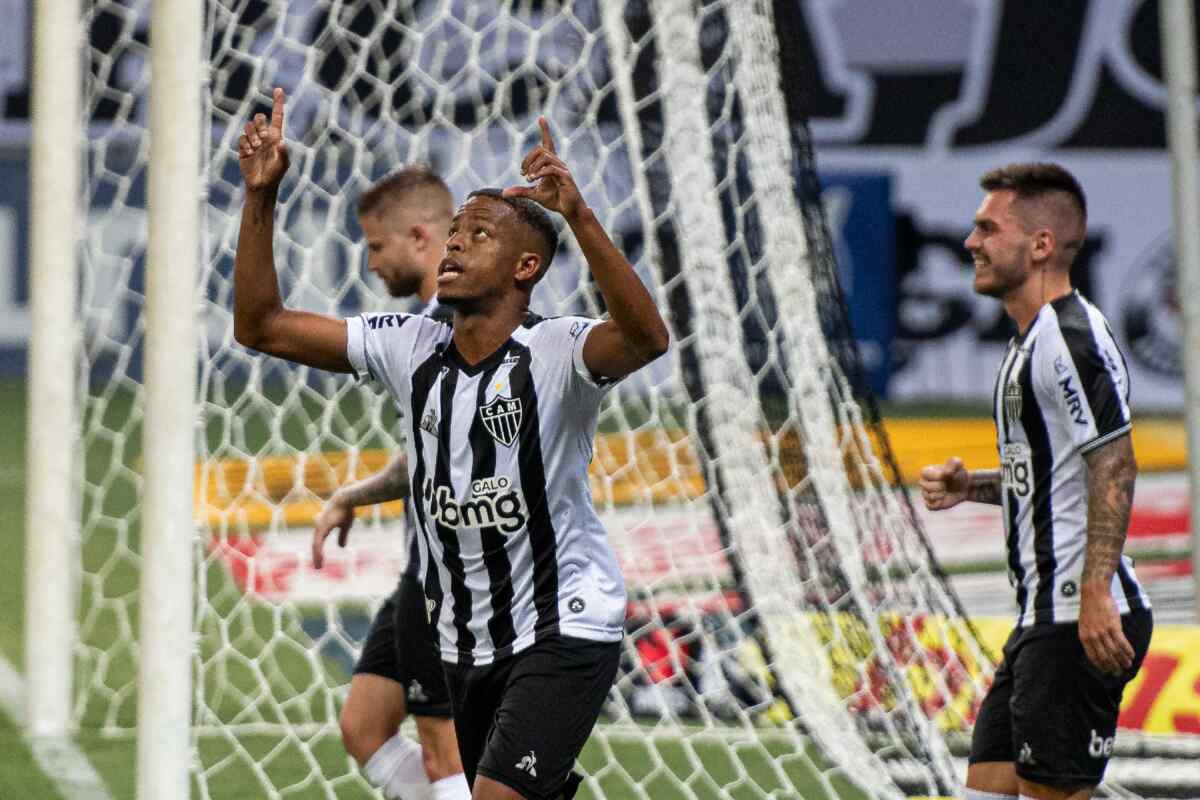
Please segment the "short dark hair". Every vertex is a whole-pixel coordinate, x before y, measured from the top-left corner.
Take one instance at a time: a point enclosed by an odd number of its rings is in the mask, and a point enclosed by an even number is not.
[[[546,250],[546,257],[542,269],[543,273],[555,256],[558,246],[558,234],[552,219],[543,207],[534,201],[524,197],[506,197],[500,188],[487,187],[470,192],[467,197],[467,201],[476,196],[486,197],[504,202],[515,210],[519,220],[526,225],[543,240]]]
[[[429,211],[441,211],[447,216],[453,213],[453,200],[451,192],[441,177],[427,164],[417,162],[405,166],[382,178],[361,194],[357,203],[357,211],[360,217],[384,212],[391,203],[404,203],[414,196],[423,195],[421,206]]]
[[[1052,192],[1063,192],[1071,197],[1086,224],[1087,208],[1085,195],[1077,179],[1067,170],[1058,164],[1042,162],[1014,163],[987,172],[980,178],[980,186],[986,191],[1011,190],[1021,199],[1038,199]]]

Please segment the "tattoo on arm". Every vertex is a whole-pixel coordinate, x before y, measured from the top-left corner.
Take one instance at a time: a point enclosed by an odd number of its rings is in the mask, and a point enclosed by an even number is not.
[[[343,504],[355,507],[408,498],[410,486],[405,459],[400,458],[393,461],[383,470],[376,474],[342,487],[337,493],[337,500]]]
[[[1000,470],[995,469],[991,470],[971,470],[966,499],[974,502],[998,505],[1002,504],[1001,487],[1001,475]]]
[[[1137,467],[1132,447],[1131,436],[1127,434],[1084,455],[1087,466],[1088,498],[1086,550],[1082,575],[1082,581],[1097,580],[1107,584],[1115,572],[1120,560],[1129,524]]]

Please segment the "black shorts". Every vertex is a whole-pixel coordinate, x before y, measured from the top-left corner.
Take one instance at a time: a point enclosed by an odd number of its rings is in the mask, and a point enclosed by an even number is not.
[[[1149,645],[1153,624],[1151,611],[1141,609],[1121,616],[1124,634],[1136,653],[1131,669],[1121,676],[1108,676],[1098,671],[1089,661],[1080,642],[1077,623],[1033,626],[1013,631],[1005,645],[1002,662],[995,673],[994,682],[981,707],[975,726],[969,762],[1015,762],[1018,777],[1043,785],[1062,788],[1100,784],[1111,755],[1123,688],[1138,672]]]
[[[540,641],[515,655],[492,664],[464,667],[447,663],[445,669],[454,708],[454,719],[463,766],[468,782],[473,785],[477,773],[512,788],[528,800],[552,800],[573,795],[578,779],[570,771],[592,730],[615,679],[621,648],[620,642],[597,642],[573,637],[555,636]]]
[[[427,617],[422,586],[416,578],[404,575],[395,591],[379,609],[373,622],[354,672],[378,675],[396,681],[404,688],[408,713],[419,716],[451,717],[451,705],[439,652]]]

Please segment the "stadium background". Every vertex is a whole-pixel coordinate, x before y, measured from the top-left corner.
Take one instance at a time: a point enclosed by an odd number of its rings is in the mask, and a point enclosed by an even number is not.
[[[807,89],[825,201],[851,315],[873,386],[885,403],[892,439],[907,478],[921,465],[958,451],[974,467],[993,460],[986,399],[1009,327],[996,303],[971,295],[970,264],[960,246],[979,196],[975,179],[984,169],[1009,160],[1039,158],[1059,160],[1079,175],[1089,195],[1092,225],[1073,280],[1106,313],[1130,362],[1135,407],[1139,412],[1137,451],[1142,467],[1130,544],[1165,623],[1188,621],[1193,603],[1189,562],[1179,308],[1170,238],[1171,200],[1156,3],[1106,1],[1027,4],[954,0],[853,2],[810,1],[791,53],[815,80]],[[24,351],[29,336],[27,302],[29,3],[19,0],[0,2],[9,24],[0,33],[0,309],[0,417],[8,429],[0,439],[0,539],[14,555],[22,552],[21,490]],[[1163,625],[1144,673],[1128,691],[1122,725],[1151,731],[1200,733],[1200,638],[1194,630]],[[1002,620],[982,626],[993,645],[1003,636],[1008,589],[1000,564],[999,518],[988,509],[965,509],[925,519],[934,544],[971,613]],[[253,554],[282,566],[269,585],[242,584],[245,590],[318,598],[365,591],[315,576],[293,552]],[[380,587],[395,575],[392,542],[383,537],[356,550],[375,565]],[[0,588],[9,610],[21,607],[20,557],[0,565]],[[0,654],[20,664],[20,614],[12,613],[0,628]],[[652,661],[678,631],[665,631],[641,650]],[[88,32],[94,43],[109,35],[100,24]],[[334,270],[357,269],[357,264],[331,264]],[[7,719],[6,741],[18,741]],[[337,81],[333,60],[326,79]]]

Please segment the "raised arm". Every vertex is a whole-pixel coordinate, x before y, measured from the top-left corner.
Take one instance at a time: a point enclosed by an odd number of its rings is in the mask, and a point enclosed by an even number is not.
[[[504,190],[506,195],[527,197],[562,215],[574,234],[612,318],[595,327],[587,337],[583,351],[584,362],[594,375],[610,378],[624,377],[665,353],[669,342],[668,330],[650,294],[627,259],[613,243],[591,209],[585,203],[565,163],[558,157],[546,120],[539,118],[542,134],[542,144],[527,155],[522,164],[522,173],[528,180],[537,182],[533,187],[515,187]]]
[[[352,372],[347,355],[347,330],[344,320],[284,308],[280,294],[273,254],[274,211],[280,182],[288,167],[289,159],[283,136],[284,92],[276,87],[273,96],[273,106],[270,121],[261,113],[247,123],[238,145],[239,163],[246,191],[235,261],[234,288],[234,337],[244,346],[294,362],[332,371]]]
[[[354,519],[354,511],[357,507],[408,498],[410,493],[410,485],[405,457],[401,457],[394,460],[378,473],[339,488],[329,499],[315,521],[312,548],[314,566],[320,570],[324,562],[323,551],[325,539],[335,529],[339,530],[338,540],[339,546],[345,547]]]
[[[1086,541],[1084,563],[1081,577],[1079,635],[1086,654],[1096,667],[1109,674],[1118,674],[1132,666],[1134,651],[1124,635],[1116,605],[1111,595],[1112,580],[1120,562],[1130,519],[1137,468],[1130,434],[1124,434],[1086,453],[1088,495]]]

